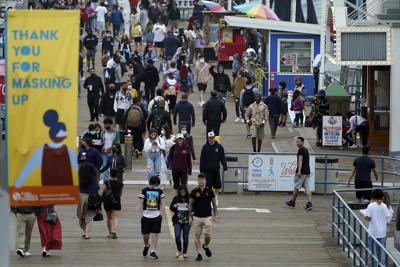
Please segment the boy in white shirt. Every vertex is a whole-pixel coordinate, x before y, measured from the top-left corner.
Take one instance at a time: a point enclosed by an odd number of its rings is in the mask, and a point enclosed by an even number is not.
[[[384,202],[384,192],[380,189],[376,189],[372,191],[372,197],[373,201],[368,205],[367,209],[361,211],[363,216],[369,223],[368,230],[369,234],[375,238],[385,248],[386,235],[387,231],[387,224],[389,224],[392,218],[392,214]],[[369,248],[374,256],[376,256],[380,264],[385,265],[385,255],[378,246],[377,244],[372,244],[372,238],[368,239]],[[372,266],[377,266],[376,261],[372,258]]]

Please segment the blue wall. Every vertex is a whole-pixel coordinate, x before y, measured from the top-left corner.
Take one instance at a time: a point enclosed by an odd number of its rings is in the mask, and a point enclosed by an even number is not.
[[[271,82],[265,84],[269,86],[264,89],[264,96],[268,92],[269,87],[278,87],[279,81],[284,80],[287,84],[288,90],[294,90],[294,82],[296,77],[302,77],[303,82],[307,89],[308,95],[313,95],[314,84],[314,80],[313,73],[292,73],[294,74],[284,73],[285,74],[276,73],[278,69],[278,63],[280,59],[278,57],[278,40],[291,39],[295,39],[302,40],[300,39],[310,40],[310,39],[314,40],[314,51],[313,57],[320,53],[320,35],[303,34],[299,34],[283,33],[272,32],[270,40],[270,67],[269,71],[273,77],[273,81],[271,75]]]

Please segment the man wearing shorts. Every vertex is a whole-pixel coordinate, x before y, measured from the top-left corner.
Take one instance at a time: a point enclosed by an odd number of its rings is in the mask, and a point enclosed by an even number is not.
[[[304,145],[304,137],[297,137],[296,144],[298,148],[297,158],[297,162],[296,175],[294,179],[294,187],[292,199],[286,202],[286,205],[291,208],[295,208],[295,202],[297,198],[300,189],[303,188],[307,196],[307,203],[305,209],[310,211],[313,207],[311,201],[312,193],[310,187],[310,167],[309,160],[310,158],[308,150]]]
[[[160,184],[160,180],[158,176],[152,176],[149,181],[149,187],[144,188],[139,195],[139,209],[141,217],[141,229],[145,246],[143,252],[143,256],[146,257],[150,248],[152,249],[150,254],[150,258],[154,259],[158,259],[156,252],[158,240],[158,235],[161,231],[162,215],[164,211],[165,203],[165,197],[163,191],[156,187]]]
[[[217,208],[215,194],[210,188],[206,187],[206,180],[204,174],[200,173],[198,176],[198,187],[192,191],[190,196],[189,215],[189,222],[192,226],[195,232],[195,245],[197,253],[196,261],[202,261],[202,255],[200,251],[201,240],[200,242],[201,235],[204,231],[204,244],[201,246],[204,250],[207,257],[211,257],[212,253],[209,246],[211,239],[211,233],[213,221],[216,222],[217,212]]]
[[[253,152],[260,152],[262,144],[264,137],[264,128],[269,116],[269,113],[267,105],[261,101],[261,94],[257,93],[255,95],[255,102],[249,106],[245,114],[245,119],[247,123],[250,127],[250,131],[252,139]],[[258,146],[256,145],[258,141]]]
[[[378,181],[378,175],[376,171],[376,165],[373,159],[368,156],[370,149],[368,146],[364,146],[362,150],[363,155],[355,159],[353,163],[353,169],[349,179],[346,186],[349,186],[352,179],[355,174],[355,189],[371,188],[373,187],[371,179],[371,170],[374,174],[375,180]],[[367,191],[356,191],[356,197],[360,203],[364,201],[369,202],[371,199],[371,191],[369,190]]]
[[[96,27],[97,31],[100,35],[101,38],[103,38],[105,31],[105,15],[108,11],[106,7],[105,6],[104,2],[100,2],[100,4],[95,10],[97,18],[96,21]]]
[[[215,135],[213,131],[208,133],[207,143],[203,147],[201,151],[200,162],[200,172],[204,174],[206,178],[206,184],[210,189],[214,189],[217,194],[221,187],[220,168],[221,164],[223,166],[224,174],[227,175],[227,165],[223,146],[215,141]]]
[[[165,57],[164,56],[164,40],[166,36],[167,30],[166,32],[166,27],[163,23],[161,18],[159,18],[158,23],[154,24],[153,30],[155,47],[157,48],[157,56],[161,58]]]
[[[211,74],[209,70],[210,68],[209,64],[206,63],[205,60],[204,56],[200,56],[198,61],[195,66],[195,77],[198,87],[200,100],[198,104],[199,104],[200,107],[204,105],[205,104],[204,97],[205,92],[207,88],[207,84],[210,79]]]

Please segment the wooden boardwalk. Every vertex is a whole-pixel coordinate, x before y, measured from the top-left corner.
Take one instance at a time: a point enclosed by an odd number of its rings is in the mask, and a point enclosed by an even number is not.
[[[147,166],[143,157],[133,161],[133,172],[126,173],[126,181],[131,184],[125,186],[122,200],[123,206],[117,240],[106,239],[106,222],[95,222],[91,240],[82,240],[77,218],[75,206],[58,206],[57,209],[63,225],[63,250],[53,252],[51,257],[42,259],[37,227],[35,227],[31,250],[33,258],[19,258],[13,251],[11,255],[11,266],[171,266],[191,266],[195,264],[205,266],[333,266],[349,266],[345,258],[330,237],[330,204],[331,200],[329,196],[316,196],[313,201],[316,209],[307,213],[303,208],[304,197],[300,197],[297,208],[293,210],[285,208],[284,203],[290,196],[285,193],[256,194],[250,193],[220,195],[219,200],[220,208],[229,208],[219,212],[219,221],[215,227],[211,247],[213,251],[213,257],[200,263],[195,262],[194,242],[192,232],[189,249],[189,257],[187,261],[176,261],[175,256],[175,245],[170,227],[171,214],[165,213],[159,245],[159,260],[155,261],[142,257],[143,243],[141,237],[137,201],[137,195],[143,185],[132,185],[146,180],[143,170]],[[235,116],[233,99],[229,98],[227,102],[228,116],[227,122],[221,127],[221,139],[226,151],[233,152],[251,152],[251,140],[245,138],[245,125],[234,123]],[[298,132],[279,127],[276,140],[271,140],[268,125],[262,151],[274,152],[273,141],[280,152],[294,152],[293,142]],[[196,154],[199,159],[201,148],[205,141],[205,127],[201,121],[201,108],[197,107],[198,98],[197,87],[189,99],[195,105],[197,120],[192,132],[194,137]],[[79,99],[79,133],[86,129],[89,122],[89,118],[85,91]],[[254,211],[238,211],[233,208],[255,208],[268,209],[269,213],[258,213]],[[172,189],[166,189],[167,205],[171,200],[174,193]],[[210,81],[206,100],[213,85]],[[194,162],[194,168],[198,169],[199,160]],[[195,178],[191,176],[190,181],[194,182]]]

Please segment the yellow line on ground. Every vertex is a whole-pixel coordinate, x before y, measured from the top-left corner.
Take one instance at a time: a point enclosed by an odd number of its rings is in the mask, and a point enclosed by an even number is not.
[[[174,228],[172,220],[172,214],[169,208],[166,208],[165,211],[168,223],[169,231],[170,231],[170,235],[173,240],[174,241],[175,241],[174,230]]]

